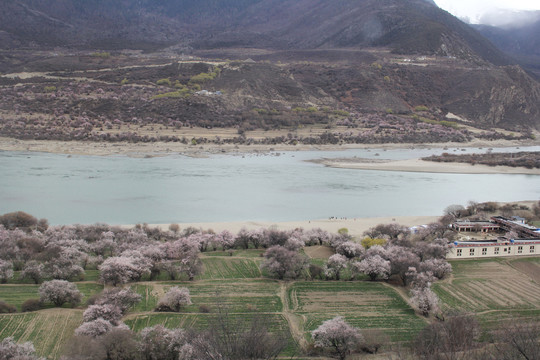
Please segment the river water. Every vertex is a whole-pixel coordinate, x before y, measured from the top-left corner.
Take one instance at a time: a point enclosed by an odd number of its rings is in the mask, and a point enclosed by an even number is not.
[[[356,157],[383,159],[409,159],[445,152],[486,152],[485,148],[463,150],[453,148],[448,150],[436,149],[365,150],[289,152],[267,155],[215,155],[208,158],[191,158],[179,155],[149,158],[138,158],[122,156],[81,156],[28,152],[0,152],[0,214],[20,210],[30,213],[39,218],[47,218],[51,224],[89,223],[102,222],[113,224],[236,221],[289,221],[327,218],[333,216],[346,218],[415,215],[440,215],[449,204],[465,204],[470,200],[479,201],[511,201],[540,199],[540,176],[491,174],[481,175],[395,172],[328,168],[321,165],[303,161],[316,158]],[[530,147],[509,151],[540,151],[540,147]]]

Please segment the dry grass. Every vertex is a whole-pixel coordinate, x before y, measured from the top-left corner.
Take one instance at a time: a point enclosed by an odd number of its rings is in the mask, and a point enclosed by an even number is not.
[[[538,276],[539,268],[537,264],[531,263],[530,265],[519,260],[511,264],[499,259],[480,261],[462,261],[453,263],[454,271],[453,281],[435,284],[434,288],[447,307],[478,312],[492,310],[540,309],[540,285],[532,278]]]
[[[322,259],[326,260],[327,259],[335,253],[330,246],[310,246],[304,248],[304,252],[311,258],[316,259]]]

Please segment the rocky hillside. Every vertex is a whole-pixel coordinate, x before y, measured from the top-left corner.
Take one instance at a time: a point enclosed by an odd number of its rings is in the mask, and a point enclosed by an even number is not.
[[[376,126],[388,116],[403,116],[394,127],[406,131],[406,124],[443,126],[440,122],[453,121],[487,130],[497,127],[526,133],[530,128],[540,129],[540,84],[476,31],[427,0],[185,0],[167,1],[145,0],[48,0],[13,0],[0,2],[0,60],[0,72],[7,73],[36,71],[48,72],[26,80],[5,76],[0,78],[5,95],[0,104],[18,132],[17,121],[30,122],[31,116],[21,120],[10,111],[16,107],[23,113],[67,114],[75,109],[94,120],[96,128],[107,119],[117,119],[123,124],[129,124],[133,118],[144,117],[144,124],[179,123],[204,127],[234,127],[240,129],[271,129],[313,124],[328,127],[341,123],[352,124],[371,115],[368,126]],[[128,48],[160,51],[159,55],[127,55],[116,50]],[[203,58],[199,65],[177,60],[188,55]],[[87,90],[70,82],[88,78]],[[216,97],[197,94],[201,90],[222,93]],[[25,82],[25,96],[15,96]],[[455,124],[447,124],[445,131],[454,131]],[[44,51],[59,46],[69,50]]]

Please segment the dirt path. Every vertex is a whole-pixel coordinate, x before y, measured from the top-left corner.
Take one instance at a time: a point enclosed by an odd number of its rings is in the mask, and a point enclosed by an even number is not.
[[[409,297],[408,297],[406,289],[401,287],[395,287],[385,282],[381,282],[382,285],[392,289],[393,290],[412,308],[414,309],[414,307],[411,303]],[[429,319],[422,316],[420,316],[415,312],[418,318],[422,319],[424,322],[429,323]]]
[[[308,343],[304,335],[304,328],[303,324],[305,324],[306,320],[304,316],[294,314],[291,310],[287,294],[287,288],[291,283],[280,282],[279,295],[283,305],[283,309],[282,313],[289,325],[290,331],[293,338],[299,345],[302,350],[307,349]]]

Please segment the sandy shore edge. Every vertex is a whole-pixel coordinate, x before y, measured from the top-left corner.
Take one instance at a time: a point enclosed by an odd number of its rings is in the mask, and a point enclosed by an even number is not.
[[[243,228],[252,229],[275,227],[280,230],[292,230],[296,228],[302,228],[308,230],[314,228],[319,228],[335,234],[340,228],[347,228],[350,234],[354,236],[360,236],[365,231],[377,225],[382,224],[395,223],[409,227],[417,225],[422,225],[435,222],[440,217],[436,216],[397,216],[395,217],[352,218],[342,219],[327,219],[285,222],[252,221],[234,222],[216,222],[194,223],[178,223],[180,230],[190,227],[206,230],[210,229],[216,232],[220,232],[226,230],[236,233]],[[171,224],[149,224],[150,227],[157,227],[164,230],[168,229]],[[133,225],[125,225],[125,227],[133,227]]]
[[[328,167],[366,170],[389,171],[412,172],[443,173],[470,174],[515,174],[540,175],[540,169],[529,169],[522,167],[496,166],[480,165],[473,165],[465,163],[442,163],[429,161],[425,161],[420,159],[396,160],[378,160],[351,158],[343,159],[324,159],[312,160],[311,162],[322,164]]]
[[[144,157],[163,156],[175,154],[197,157],[204,157],[212,154],[229,153],[265,153],[275,151],[312,151],[316,150],[327,151],[335,151],[353,149],[395,149],[418,148],[456,148],[477,147],[482,148],[497,147],[540,146],[540,140],[520,141],[510,141],[506,140],[486,141],[476,140],[465,143],[437,143],[415,144],[400,143],[394,144],[354,144],[332,145],[287,145],[283,144],[271,145],[257,145],[207,144],[195,146],[172,142],[135,143],[123,142],[114,143],[102,142],[68,141],[42,140],[21,140],[10,138],[0,137],[0,151],[24,151],[54,153],[58,154],[104,156],[113,155],[124,155],[136,157]]]

